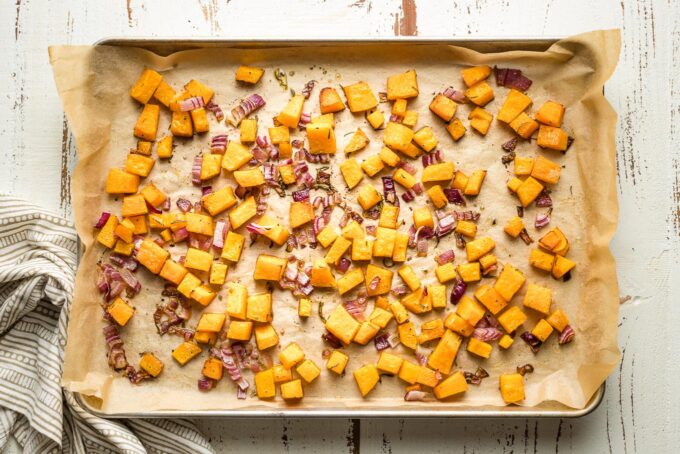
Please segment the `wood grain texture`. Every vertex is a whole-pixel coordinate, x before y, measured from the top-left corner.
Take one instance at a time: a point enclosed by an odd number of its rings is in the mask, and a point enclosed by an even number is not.
[[[364,420],[321,419],[203,420],[197,422],[218,449],[231,452],[372,452],[395,453],[431,452],[524,453],[547,452],[603,453],[666,452],[678,445],[680,394],[676,390],[674,377],[680,376],[680,362],[671,360],[680,345],[675,329],[680,323],[678,265],[680,257],[680,5],[677,0],[634,0],[612,1],[572,0],[456,0],[445,2],[423,0],[277,1],[178,0],[109,2],[16,0],[0,2],[0,84],[3,88],[0,116],[3,162],[0,168],[0,191],[18,194],[69,216],[70,212],[70,173],[75,162],[75,145],[67,129],[51,76],[46,50],[49,43],[89,44],[105,36],[352,37],[417,35],[426,37],[487,36],[564,36],[599,28],[623,27],[623,48],[619,67],[607,86],[606,95],[619,113],[617,169],[619,177],[620,225],[612,247],[617,263],[622,296],[630,296],[621,310],[620,343],[623,356],[619,369],[610,377],[605,401],[593,415],[577,420],[487,420],[483,421],[390,419]]]

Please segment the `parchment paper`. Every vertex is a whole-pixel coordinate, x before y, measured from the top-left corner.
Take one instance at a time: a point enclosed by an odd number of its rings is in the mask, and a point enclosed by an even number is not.
[[[96,263],[103,249],[93,242],[93,225],[103,209],[120,213],[120,198],[108,196],[104,191],[106,173],[110,167],[122,167],[129,149],[137,143],[131,132],[142,107],[127,94],[144,67],[156,68],[177,91],[193,77],[216,90],[215,100],[226,111],[249,92],[262,93],[268,104],[257,113],[261,136],[291,96],[272,76],[276,67],[288,72],[288,85],[299,92],[309,79],[319,81],[303,111],[318,115],[319,88],[367,81],[375,92],[384,91],[388,75],[416,68],[421,95],[408,103],[421,114],[417,126],[432,125],[446,160],[454,160],[458,170],[488,169],[481,194],[468,207],[482,211],[478,235],[489,235],[498,243],[494,252],[501,263],[511,262],[525,273],[528,280],[554,289],[554,306],[565,310],[576,332],[575,342],[559,348],[554,334],[535,356],[519,337],[507,352],[497,347],[486,361],[467,353],[464,341],[454,367],[474,371],[479,364],[491,374],[479,387],[471,386],[465,395],[443,402],[403,402],[403,381],[386,375],[367,399],[360,398],[351,371],[378,358],[373,344],[344,348],[351,358],[344,378],[324,370],[322,324],[316,315],[302,322],[297,315],[297,302],[288,291],[274,290],[274,326],[280,334],[280,345],[270,350],[275,359],[280,348],[295,340],[323,370],[314,384],[304,386],[305,398],[297,406],[304,408],[425,409],[504,405],[497,387],[499,374],[514,372],[517,365],[532,363],[536,372],[526,376],[526,407],[558,403],[582,409],[619,360],[617,344],[618,294],[615,264],[608,247],[616,227],[618,207],[615,186],[615,114],[603,95],[603,86],[616,65],[620,48],[618,31],[597,31],[562,40],[545,52],[514,51],[489,55],[446,45],[353,46],[251,50],[218,48],[184,51],[164,58],[137,48],[62,46],[49,48],[58,91],[77,143],[79,162],[73,174],[73,210],[78,233],[86,249],[79,266],[62,383],[66,388],[101,399],[101,410],[111,413],[157,410],[187,410],[281,408],[288,405],[281,400],[235,399],[235,385],[225,377],[211,393],[198,392],[196,383],[207,351],[182,368],[169,355],[182,340],[174,335],[158,336],[151,318],[163,283],[144,269],[138,271],[144,290],[131,301],[138,311],[122,332],[129,362],[136,364],[139,352],[152,351],[166,363],[160,379],[134,386],[108,368],[99,295],[96,289]],[[533,99],[532,112],[550,98],[567,105],[564,127],[577,140],[566,154],[537,148],[535,142],[520,141],[516,151],[519,157],[542,154],[564,166],[560,183],[553,188],[554,207],[551,226],[560,226],[572,243],[568,257],[578,262],[572,279],[564,284],[528,266],[529,245],[508,238],[502,230],[506,220],[516,214],[517,199],[504,186],[513,171],[501,164],[501,144],[514,135],[507,127],[495,120],[485,139],[470,130],[462,140],[454,144],[441,121],[426,108],[434,94],[451,85],[463,89],[459,71],[465,65],[485,64],[521,68],[534,82],[528,93]],[[152,182],[171,195],[173,204],[180,195],[197,201],[201,191],[189,183],[193,156],[208,149],[209,136],[224,131],[238,141],[238,130],[215,122],[211,114],[211,132],[190,140],[174,139],[177,145],[171,162],[159,160],[146,182]],[[338,148],[332,167],[335,187],[346,188],[336,165],[345,158],[342,150],[358,125],[372,138],[369,147],[357,155],[359,162],[380,150],[383,131],[373,131],[362,116],[345,111],[336,116]],[[261,240],[245,250],[238,265],[229,269],[228,281],[242,281],[252,292],[265,290],[250,279],[256,256],[263,251],[285,257],[285,248],[272,248]],[[407,263],[416,269],[424,285],[436,283],[434,253],[455,247],[453,235],[446,237],[427,258],[417,258],[411,249]],[[262,81],[254,88],[238,86],[233,79],[234,70],[242,63],[267,68]],[[272,192],[268,212],[287,225],[289,197],[282,199]],[[324,302],[326,315],[341,301],[337,293],[316,290],[312,300]],[[497,98],[485,108],[496,115],[508,91],[492,83]],[[542,234],[532,227],[537,208],[528,208],[524,217],[530,234],[536,241]],[[410,204],[402,204],[400,218],[411,224],[411,208],[427,202],[425,196]],[[416,325],[456,309],[451,306],[420,317],[411,315]],[[225,310],[226,285],[206,311]],[[167,132],[170,114],[162,107],[159,138]],[[215,189],[234,182],[224,174],[212,183]],[[326,250],[295,252],[307,261]],[[531,329],[539,317],[531,310],[526,310],[530,317],[523,327]],[[465,104],[456,114],[465,122],[471,107]],[[182,245],[169,249],[174,259],[185,253]],[[521,305],[527,283],[510,304]],[[400,345],[396,352],[413,361],[413,355]],[[465,261],[464,251],[457,250],[456,264]],[[382,192],[379,175],[369,180]],[[390,104],[378,105],[388,117]],[[195,307],[193,327],[201,311]],[[401,283],[395,271],[394,285]]]

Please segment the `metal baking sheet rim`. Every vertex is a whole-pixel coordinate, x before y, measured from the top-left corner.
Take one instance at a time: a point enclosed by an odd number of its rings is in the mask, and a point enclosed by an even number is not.
[[[314,417],[337,418],[469,418],[578,418],[589,414],[599,407],[605,394],[606,385],[604,382],[583,409],[560,408],[554,409],[542,409],[538,407],[482,407],[478,409],[443,410],[417,410],[405,407],[404,410],[357,410],[328,408],[324,409],[242,410],[215,410],[197,411],[167,410],[143,412],[109,414],[101,411],[93,405],[92,399],[80,393],[74,393],[77,402],[91,414],[104,418],[156,418],[177,417],[200,418],[229,418],[233,417],[250,418],[273,418],[286,417],[303,418]],[[99,40],[94,45],[108,45],[146,48],[162,55],[193,48],[221,47],[255,48],[259,47],[328,46],[354,44],[438,44],[461,45],[482,51],[519,50],[545,50],[560,38],[517,37],[512,39],[487,37],[437,38],[325,39],[321,38],[290,39],[214,38],[133,38],[112,37]]]

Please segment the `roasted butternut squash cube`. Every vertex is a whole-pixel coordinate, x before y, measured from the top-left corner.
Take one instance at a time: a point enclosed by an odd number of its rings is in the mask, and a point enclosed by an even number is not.
[[[500,376],[499,383],[501,394],[504,401],[509,404],[518,402],[525,399],[523,377],[518,372],[513,374],[505,374]]]
[[[542,156],[537,156],[531,172],[532,177],[540,181],[550,184],[555,184],[559,182],[561,170],[561,167],[557,164]]]
[[[393,273],[392,271],[373,264],[368,264],[365,274],[366,278],[367,295],[372,296],[388,294],[392,286]],[[373,283],[377,281],[377,285]]]
[[[97,241],[101,244],[108,248],[113,248],[116,243],[116,238],[115,231],[119,225],[118,218],[114,215],[110,215],[108,219],[105,224],[100,231],[97,236]]]
[[[156,151],[159,158],[171,158],[173,153],[173,135],[169,135],[163,137],[158,141]]]
[[[131,317],[134,315],[135,309],[121,298],[117,297],[107,308],[106,311],[113,319],[117,324],[121,326],[125,326]]]
[[[390,303],[389,304],[389,308],[393,315],[397,324],[401,324],[409,320],[409,316],[408,312],[404,306],[399,302],[395,301]]]
[[[336,288],[337,284],[332,272],[330,268],[324,259],[317,259],[312,267],[310,279],[311,285],[318,288]]]
[[[298,400],[303,398],[304,394],[300,378],[295,380],[291,381],[281,384],[280,391],[281,389],[281,395],[284,400]]]
[[[413,69],[400,74],[389,76],[387,80],[387,100],[406,99],[415,97],[419,94],[416,71]]]
[[[555,127],[560,127],[563,120],[565,109],[564,105],[553,101],[548,100],[542,105],[536,113],[536,120],[544,124]]]
[[[467,99],[473,103],[478,106],[484,106],[494,99],[494,94],[493,90],[489,84],[483,81],[475,84],[469,87],[464,93]]]
[[[345,109],[345,106],[340,97],[337,91],[333,88],[329,87],[326,87],[321,89],[319,97],[320,107],[320,112],[323,114],[339,112]]]
[[[427,193],[435,208],[439,209],[444,207],[449,202],[441,186],[439,185],[434,185],[427,190]]]
[[[184,265],[189,268],[201,271],[209,271],[212,265],[213,257],[211,253],[209,252],[194,248],[189,247],[187,251],[186,257]]]
[[[506,334],[501,337],[501,338],[498,342],[499,347],[500,347],[505,350],[509,349],[514,342],[514,339],[510,336]]]
[[[402,324],[398,325],[397,329],[401,344],[413,350],[417,348],[418,341],[414,325],[411,321],[409,321]]]
[[[395,236],[392,258],[393,262],[402,262],[406,261],[406,256],[409,239],[409,234],[401,232],[397,232]]]
[[[289,211],[289,221],[291,228],[296,228],[314,220],[314,209],[310,202],[295,202],[295,201],[290,204]]]
[[[228,268],[227,264],[217,263],[213,263],[210,272],[209,281],[211,285],[222,286],[226,279]]]
[[[156,89],[153,94],[153,98],[157,100],[166,107],[169,108],[171,104],[177,95],[176,91],[168,84],[162,79],[160,83]]]
[[[265,184],[265,179],[261,167],[255,167],[250,169],[234,171],[233,174],[234,178],[239,185],[246,188],[251,187],[259,186]]]
[[[397,233],[395,229],[386,228],[378,226],[376,230],[376,239],[373,245],[373,251],[372,255],[375,257],[392,257],[394,252],[394,247],[396,240]]]
[[[467,351],[483,358],[487,358],[488,359],[490,355],[493,348],[491,344],[477,339],[472,337],[468,340]]]
[[[337,150],[336,138],[334,130],[330,125],[318,123],[308,123],[306,126],[306,130],[311,154],[334,154]]]
[[[148,238],[143,240],[137,253],[137,258],[138,262],[147,268],[151,272],[154,274],[158,274],[162,268],[169,255],[169,253],[153,241]]]
[[[229,218],[232,229],[237,229],[246,223],[253,217],[257,215],[257,204],[253,196],[250,196],[229,212]]]
[[[481,108],[477,107],[471,111],[471,113],[467,116],[470,121],[470,126],[475,130],[484,135],[488,132],[493,116],[488,112]]]
[[[420,280],[414,270],[409,265],[403,265],[398,271],[399,275],[409,288],[413,291],[420,288],[421,284]]]
[[[398,205],[392,205],[388,203],[383,204],[383,205],[379,219],[378,226],[386,228],[395,229],[397,228],[399,213],[400,210]]]
[[[229,325],[227,332],[227,338],[233,340],[246,341],[250,340],[252,333],[253,326],[253,322],[247,321],[232,320]]]
[[[438,116],[445,121],[448,122],[452,119],[455,114],[458,104],[449,98],[441,94],[437,94],[433,99],[429,106],[429,109]]]
[[[460,191],[464,191],[467,185],[469,180],[469,176],[462,172],[463,171],[457,170],[454,175],[454,179],[452,183],[452,188],[460,190]]]
[[[541,319],[535,326],[531,331],[531,333],[538,338],[541,342],[545,342],[551,334],[553,332],[553,328],[545,319]]]
[[[203,206],[211,216],[215,216],[235,205],[237,202],[232,186],[226,186],[202,197],[201,201]]]
[[[193,290],[191,293],[191,298],[203,306],[206,306],[212,302],[212,300],[216,297],[216,293],[212,291],[209,287],[205,285],[201,285]]]
[[[262,235],[272,241],[277,245],[281,245],[285,244],[290,234],[289,230],[281,225],[277,220],[267,215],[262,215],[257,223],[265,229],[264,233]]]
[[[565,235],[558,227],[554,227],[538,240],[539,246],[547,251],[549,251],[562,256],[566,255],[569,249],[569,243]]]
[[[372,256],[373,242],[367,239],[363,238],[355,238],[352,242],[352,250],[351,257],[352,261],[364,261],[371,260]]]
[[[468,195],[475,196],[479,194],[486,175],[486,170],[476,170],[469,176],[466,187],[463,191],[464,195]]]
[[[246,318],[256,322],[263,323],[271,322],[273,317],[272,310],[272,297],[271,293],[261,293],[248,296],[247,309]]]
[[[257,132],[258,128],[257,119],[241,119],[239,130],[240,134],[240,143],[251,143],[255,141],[257,137]]]
[[[259,399],[267,399],[272,398],[276,396],[276,388],[274,376],[274,370],[271,368],[256,373],[254,378],[257,395]]]
[[[472,334],[474,330],[474,326],[470,325],[466,320],[459,315],[453,312],[448,314],[444,322],[445,327],[462,336],[468,337]]]
[[[418,336],[418,344],[423,344],[435,339],[438,339],[442,337],[445,331],[443,321],[438,318],[422,323],[420,329],[420,333]]]
[[[325,258],[325,262],[328,264],[337,264],[340,259],[347,251],[352,244],[351,241],[341,236],[338,236],[331,247],[328,251]]]
[[[183,366],[196,356],[201,352],[201,347],[196,344],[192,342],[184,342],[181,344],[172,351],[172,356],[179,364]]]
[[[424,293],[424,288],[419,288],[403,297],[400,302],[404,306],[413,313],[419,314],[428,312],[432,310],[431,300]]]
[[[497,314],[499,312],[507,306],[507,302],[503,298],[494,288],[486,285],[481,285],[474,293],[476,299],[482,303],[493,315]]]
[[[184,91],[175,95],[170,102],[168,107],[173,113],[181,111],[180,105],[181,101],[187,100],[193,96],[187,91],[185,89]],[[184,113],[189,114],[189,111]]]
[[[326,225],[316,236],[318,242],[325,248],[334,242],[338,235],[335,229],[330,225]]]
[[[141,215],[148,213],[148,210],[146,202],[142,195],[136,194],[137,195],[126,196],[123,198],[123,202],[122,206],[121,213],[123,217],[129,217]]]
[[[348,143],[345,147],[344,151],[346,155],[357,152],[365,148],[369,144],[370,140],[362,130],[359,127],[353,135]]]
[[[379,371],[385,373],[392,375],[397,375],[400,369],[403,362],[402,358],[396,355],[383,351],[380,355],[379,359],[376,366]]]
[[[308,383],[312,383],[320,374],[320,370],[316,364],[310,359],[305,359],[297,366],[296,370],[299,375]]]
[[[380,379],[379,372],[375,365],[371,364],[366,364],[353,372],[354,377],[362,396],[365,397],[376,386]]]
[[[264,69],[263,68],[244,66],[240,66],[237,70],[235,74],[235,80],[246,83],[251,84],[256,84],[261,78],[264,73]]]
[[[332,371],[339,375],[342,375],[349,360],[349,357],[344,353],[338,350],[333,350],[330,354],[327,361],[326,366],[327,369]]]
[[[203,156],[201,166],[200,179],[203,181],[208,180],[217,176],[221,174],[221,164],[223,156],[220,154],[207,154]]]
[[[462,372],[457,371],[438,384],[433,390],[436,398],[441,400],[467,391],[467,382]]]
[[[487,65],[481,65],[468,68],[461,70],[461,75],[466,86],[470,87],[488,78],[491,72],[491,68]]]
[[[472,241],[467,242],[466,245],[467,260],[470,262],[475,262],[481,257],[492,251],[495,247],[495,242],[492,238],[488,237],[482,237]]]
[[[527,316],[518,306],[513,306],[509,308],[499,316],[498,315],[497,319],[499,323],[507,333],[511,334],[527,320]]]
[[[449,374],[462,342],[462,337],[450,330],[446,330],[433,351],[428,358],[427,365],[431,368],[444,374]]]
[[[535,179],[530,176],[522,182],[522,184],[518,187],[516,192],[522,206],[526,207],[532,203],[544,189],[543,185]]]
[[[492,254],[486,254],[479,259],[480,265],[482,269],[483,273],[484,273],[488,272],[491,268],[496,266],[497,262],[497,258]]]
[[[193,291],[200,286],[202,282],[199,278],[194,275],[190,273],[186,273],[184,277],[179,284],[177,288],[178,291],[187,298],[191,298]]]
[[[386,297],[382,296],[377,296],[373,305],[377,308],[383,309],[387,311],[390,310],[390,303],[388,299]]]
[[[337,281],[338,291],[341,295],[351,290],[360,284],[364,282],[364,274],[361,268],[353,268]]]
[[[401,118],[403,118],[406,112],[407,105],[408,101],[405,99],[396,99],[393,103],[391,111],[391,114]]]
[[[253,276],[253,279],[258,280],[262,280],[279,281],[282,277],[287,265],[287,259],[285,258],[278,257],[265,254],[260,254],[257,259]]]
[[[404,359],[399,370],[399,378],[404,381],[410,384],[415,384],[421,369],[422,367]]]
[[[523,182],[523,181],[518,178],[514,177],[508,181],[507,186],[510,191],[515,192],[516,192]]]
[[[110,194],[132,194],[137,192],[139,181],[139,176],[127,172],[121,169],[111,168],[107,176],[106,187],[106,192]]]
[[[328,331],[335,336],[342,342],[347,345],[353,340],[360,327],[360,323],[351,316],[340,303],[333,311],[327,319],[325,326]]]
[[[568,135],[561,128],[541,124],[537,138],[537,145],[542,148],[546,148],[561,151],[566,151],[568,144]]]
[[[526,176],[531,174],[534,164],[534,158],[528,157],[521,157],[517,156],[513,161],[514,167],[514,171],[515,175],[520,176]]]
[[[446,285],[428,285],[427,288],[427,293],[431,300],[432,307],[436,309],[441,308],[445,308],[447,303],[446,289]]]
[[[547,253],[538,249],[532,249],[529,256],[529,264],[534,267],[542,270],[548,272],[552,272],[555,261],[555,255]]]
[[[212,236],[214,232],[214,225],[213,220],[210,216],[198,213],[194,213],[188,212],[186,215],[186,227],[187,231],[191,233],[195,233],[208,236]]]
[[[275,330],[271,324],[260,324],[255,326],[255,336],[258,350],[262,351],[272,347],[279,343],[279,337]]]
[[[570,271],[576,266],[576,263],[562,256],[557,255],[552,269],[552,275],[555,279],[559,279],[566,275]]]
[[[414,224],[416,229],[422,227],[429,227],[434,228],[434,221],[431,210],[427,206],[423,206],[413,210],[413,218]]]
[[[293,96],[280,114],[276,118],[280,124],[290,128],[297,128],[302,112],[305,97],[301,93]]]
[[[433,164],[428,166],[423,169],[421,179],[423,183],[446,181],[452,180],[454,176],[454,162],[441,162],[443,163]]]
[[[170,126],[170,130],[173,136],[180,137],[193,137],[193,125],[191,117],[190,112],[173,111]]]
[[[439,381],[438,374],[437,372],[424,366],[421,366],[418,375],[416,379],[416,383],[432,388],[436,387]]]
[[[407,189],[411,189],[417,182],[416,178],[412,175],[401,168],[399,168],[394,171],[393,177],[394,181],[399,184],[403,187]]]
[[[376,336],[379,331],[379,327],[367,321],[365,321],[361,324],[359,329],[354,337],[353,341],[361,345],[365,345]]]
[[[127,243],[120,239],[116,241],[114,248],[114,253],[126,256],[131,256],[134,249],[134,243]]]
[[[150,69],[144,69],[139,78],[130,90],[130,96],[142,104],[146,104],[150,99],[163,79],[160,73]]]
[[[185,90],[193,97],[202,97],[205,104],[209,103],[213,97],[214,91],[202,83],[196,80],[192,79],[184,86]]]
[[[531,283],[528,286],[526,294],[523,302],[523,306],[528,307],[546,315],[549,313],[552,300],[552,289]]]
[[[176,285],[180,284],[188,272],[186,268],[173,260],[167,259],[163,265],[159,274],[159,276],[166,280],[171,282]]]
[[[484,316],[486,311],[484,307],[474,300],[465,295],[460,299],[460,300],[456,309],[456,313],[470,324],[470,325],[475,326]]]
[[[348,107],[352,113],[363,112],[370,110],[376,107],[378,103],[378,100],[369,86],[366,82],[359,82],[355,84],[342,87],[347,100]],[[322,113],[326,113],[323,110]]]
[[[224,241],[224,246],[222,250],[221,258],[225,260],[232,262],[238,262],[240,258],[244,246],[245,240],[244,236],[232,231],[228,231]]]
[[[445,264],[437,266],[435,269],[435,273],[439,282],[443,284],[452,280],[456,277],[456,267],[453,262],[450,262]]]
[[[239,283],[231,282],[228,289],[226,307],[226,311],[230,318],[244,320],[246,319],[247,310],[248,292],[246,287]]]
[[[434,134],[434,131],[429,126],[425,126],[414,133],[413,137],[413,141],[421,148],[425,151],[428,152],[432,151],[437,145],[438,141]]]
[[[467,130],[461,121],[457,117],[447,125],[446,129],[455,142],[459,140],[459,139],[463,137]]]
[[[147,177],[153,167],[155,160],[146,156],[140,154],[132,153],[128,155],[125,165],[125,170],[129,173],[143,177]]]
[[[140,368],[148,373],[152,376],[155,377],[159,376],[163,369],[164,365],[161,360],[151,353],[147,352],[142,355],[139,364]]]
[[[295,174],[293,164],[287,165],[279,165],[278,169],[281,179],[285,185],[295,184],[297,179]]]
[[[481,280],[481,271],[479,262],[475,262],[471,263],[461,264],[457,266],[456,270],[458,274],[463,281],[467,283]]]
[[[399,156],[387,147],[382,147],[381,151],[379,152],[379,156],[383,163],[388,166],[393,167],[397,166],[401,160]]]
[[[363,178],[364,175],[360,166],[355,158],[350,158],[352,159],[347,159],[342,162],[339,167],[342,175],[349,189],[353,189]]]
[[[157,207],[161,205],[167,200],[167,196],[153,184],[150,183],[142,189],[140,193],[148,204],[154,207]]]
[[[341,230],[341,236],[346,239],[351,240],[358,239],[362,239],[366,237],[365,231],[361,225],[354,220],[350,220]]]
[[[222,161],[221,165],[225,170],[233,172],[247,163],[252,159],[253,155],[245,146],[234,141],[229,141],[224,155]]]
[[[376,154],[371,156],[367,159],[362,162],[361,167],[366,174],[372,177],[382,170],[384,169],[384,164],[379,155]]]
[[[149,141],[155,141],[158,127],[160,108],[157,104],[146,104],[135,125],[134,132],[135,137]]]
[[[403,152],[407,150],[414,136],[414,131],[405,125],[394,122],[388,122],[383,132],[383,140],[385,145],[390,149]]]
[[[382,198],[380,194],[372,184],[366,184],[360,189],[357,197],[357,201],[364,210],[368,210],[374,206],[382,200]]]
[[[510,89],[506,98],[497,116],[498,120],[503,122],[509,124],[529,107],[532,103],[531,98],[516,89]]]
[[[523,285],[526,279],[523,273],[510,264],[506,264],[497,279],[494,287],[506,301],[510,302],[515,294]]]
[[[374,325],[384,329],[394,316],[389,312],[383,308],[376,306],[368,317],[368,321]]]
[[[455,228],[455,232],[460,234],[469,238],[475,238],[477,230],[477,226],[474,222],[462,220],[459,220]]]
[[[556,309],[546,320],[553,328],[560,332],[561,332],[569,325],[569,321],[567,315],[560,309]]]
[[[383,113],[379,110],[375,110],[366,116],[367,121],[368,121],[372,128],[376,130],[380,128],[384,124],[385,118]]]
[[[539,124],[527,114],[524,112],[522,112],[513,120],[509,124],[510,128],[514,130],[519,136],[525,139],[529,139],[535,131],[539,128]]]
[[[203,313],[200,318],[196,329],[197,331],[208,332],[217,332],[221,331],[226,319],[226,315],[223,313]]]
[[[200,134],[209,131],[209,124],[206,111],[204,108],[198,108],[190,111],[190,113],[195,132]]]

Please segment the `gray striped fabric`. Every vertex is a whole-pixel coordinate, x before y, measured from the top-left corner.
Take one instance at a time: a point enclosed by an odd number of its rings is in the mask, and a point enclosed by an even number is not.
[[[190,421],[161,419],[107,420],[91,415],[78,404],[70,392],[62,390],[60,383],[68,318],[75,277],[77,244],[75,231],[71,223],[24,201],[13,197],[0,195],[0,451],[12,435],[28,453],[56,452],[77,453],[214,453],[208,442]]]

